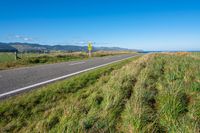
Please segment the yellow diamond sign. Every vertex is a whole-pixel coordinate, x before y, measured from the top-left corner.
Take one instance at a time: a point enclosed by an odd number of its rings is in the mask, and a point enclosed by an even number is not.
[[[91,51],[92,51],[92,43],[88,43],[88,50]]]

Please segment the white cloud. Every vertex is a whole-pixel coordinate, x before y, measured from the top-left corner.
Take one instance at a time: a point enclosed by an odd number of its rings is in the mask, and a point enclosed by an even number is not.
[[[26,41],[32,41],[32,38],[30,38],[24,37],[23,40]]]
[[[92,41],[88,40],[90,41],[79,41],[74,43],[74,44],[83,45],[88,45],[88,43],[96,44],[95,43],[97,42]]]
[[[88,43],[84,41],[80,41],[75,43],[76,44],[78,44],[83,45]]]
[[[32,38],[20,35],[15,35],[15,38],[20,39],[26,41],[33,41],[33,39]]]
[[[19,35],[15,35],[16,38],[21,38],[21,36]]]

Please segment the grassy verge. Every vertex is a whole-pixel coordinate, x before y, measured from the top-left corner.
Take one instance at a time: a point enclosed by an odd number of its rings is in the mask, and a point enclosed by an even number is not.
[[[195,55],[188,53],[166,53],[162,54],[157,54],[145,55],[134,61],[130,60],[89,72],[62,82],[47,86],[42,89],[34,91],[34,93],[30,93],[15,97],[0,103],[0,124],[2,132],[70,132],[125,132],[139,132],[143,133],[150,132],[168,132],[175,133],[179,132],[192,133],[200,131],[200,64],[199,55]]]
[[[0,53],[0,63],[7,62],[14,61],[15,59],[14,53],[10,53],[4,52],[6,53]]]
[[[41,64],[56,63],[60,62],[64,62],[78,60],[88,59],[88,54],[84,52],[65,53],[58,52],[57,53],[43,54],[36,54],[32,53],[18,54],[18,60],[15,60],[15,55],[12,53],[0,53],[0,70],[6,69],[19,67],[26,66]],[[100,52],[95,52],[93,53],[93,57],[99,57],[115,55],[126,54],[131,52],[116,52],[102,51],[98,51]]]
[[[38,127],[42,131],[47,131],[51,129],[60,122],[63,117],[63,113],[67,113],[65,109],[69,109],[73,107],[71,102],[77,101],[76,96],[82,96],[84,99],[84,94],[79,94],[79,90],[85,90],[98,84],[99,80],[106,80],[109,76],[111,72],[121,68],[123,65],[128,63],[134,59],[129,59],[124,61],[117,63],[85,73],[78,76],[73,77],[65,81],[61,81],[57,83],[52,84],[37,90],[17,96],[7,100],[1,101],[0,106],[0,126],[1,132],[30,132],[34,129],[31,128]],[[133,58],[135,59],[139,57]]]
[[[132,96],[128,102],[122,116],[122,125],[121,130],[124,132],[174,132],[172,133],[180,132],[184,132],[191,133],[200,131],[200,81],[199,83],[200,75],[200,60],[196,60],[189,54],[183,54],[178,53],[176,54],[162,54],[154,55],[153,59],[149,62],[145,69],[142,71],[138,77],[137,82],[133,90]]]

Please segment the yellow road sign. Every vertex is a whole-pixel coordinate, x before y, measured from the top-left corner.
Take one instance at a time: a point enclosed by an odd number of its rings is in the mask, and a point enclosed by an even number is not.
[[[88,43],[88,50],[91,51],[92,51],[92,43]]]

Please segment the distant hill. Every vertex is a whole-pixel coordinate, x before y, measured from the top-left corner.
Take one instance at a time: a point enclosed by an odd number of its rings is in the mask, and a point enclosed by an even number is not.
[[[0,43],[0,52],[14,52],[19,51],[14,47],[13,47],[10,45],[8,45],[4,43]]]
[[[83,51],[87,51],[87,46],[83,46],[69,45],[52,45],[54,46],[48,45],[35,44],[29,43],[23,43],[16,42],[12,43],[0,43],[0,48],[1,52],[3,51],[7,51],[12,50],[10,51],[17,50],[20,52],[35,52],[52,51],[52,50],[59,51],[66,51],[70,52]],[[143,50],[129,49],[117,47],[95,47],[94,46],[93,51],[101,51],[99,50],[106,51],[134,51],[139,52]]]

